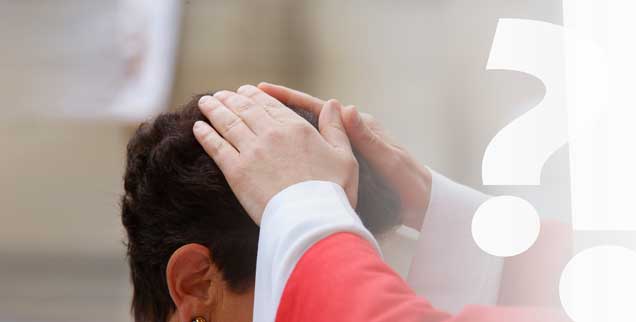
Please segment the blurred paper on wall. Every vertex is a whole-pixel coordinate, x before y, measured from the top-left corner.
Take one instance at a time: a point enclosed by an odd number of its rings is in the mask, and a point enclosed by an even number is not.
[[[4,76],[0,81],[3,97],[10,97],[0,111],[3,118],[8,119],[35,117],[71,119],[117,120],[136,121],[147,118],[166,106],[172,84],[175,54],[177,46],[181,3],[177,0],[143,0],[87,1],[72,0],[62,3],[55,1],[46,2],[12,1],[1,3],[4,9],[0,11],[0,39],[4,40],[3,59],[0,63]]]
[[[123,27],[122,38],[119,44],[121,52],[125,54],[124,73],[124,81],[110,109],[113,117],[134,121],[142,120],[162,110],[168,102],[172,85],[175,56],[177,49],[180,12],[180,0],[164,0],[160,1],[146,0],[124,0],[120,9],[121,17],[120,22]]]

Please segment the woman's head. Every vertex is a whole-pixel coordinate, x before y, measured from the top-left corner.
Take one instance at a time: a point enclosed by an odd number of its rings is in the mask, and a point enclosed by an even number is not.
[[[199,145],[192,133],[192,125],[199,120],[207,121],[196,106],[201,95],[195,97],[179,111],[162,114],[154,120],[141,125],[129,142],[127,152],[127,165],[124,180],[125,193],[122,199],[122,222],[127,232],[128,257],[134,291],[132,309],[136,321],[168,321],[177,310],[186,315],[201,314],[203,310],[221,310],[217,306],[224,304],[226,309],[235,304],[247,303],[243,310],[251,312],[251,293],[254,283],[258,238],[259,230],[238,202],[217,166]],[[366,226],[373,232],[379,233],[398,223],[399,198],[369,168],[366,162],[357,155],[360,166],[359,196],[357,210]],[[295,109],[295,111],[316,125],[316,117]]]

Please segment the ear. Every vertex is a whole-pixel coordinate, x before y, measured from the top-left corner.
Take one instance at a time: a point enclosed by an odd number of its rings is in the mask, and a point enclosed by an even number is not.
[[[181,247],[174,252],[170,258],[167,266],[166,277],[170,295],[176,306],[176,314],[180,321],[191,321],[193,317],[200,316],[204,317],[208,320],[215,308],[221,289],[219,272],[213,263],[208,248],[199,244],[188,244]]]

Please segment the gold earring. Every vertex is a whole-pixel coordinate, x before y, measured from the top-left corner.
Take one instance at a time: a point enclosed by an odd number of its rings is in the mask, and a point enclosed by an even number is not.
[[[196,317],[191,321],[194,322],[206,322],[208,321],[204,318],[200,316]]]

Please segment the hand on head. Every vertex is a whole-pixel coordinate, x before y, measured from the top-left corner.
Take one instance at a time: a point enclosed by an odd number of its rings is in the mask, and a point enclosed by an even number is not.
[[[382,176],[400,197],[402,205],[402,223],[416,229],[420,229],[429,203],[431,188],[431,173],[427,168],[422,166],[403,148],[394,142],[371,115],[364,113],[359,113],[354,106],[348,106],[342,109],[342,119],[344,127],[353,147],[366,158],[377,173]],[[321,114],[325,103],[322,99],[282,86],[265,83],[260,83],[258,87],[284,104],[307,110],[317,115]]]
[[[250,85],[246,85],[239,88],[236,92],[226,91],[217,92],[214,96],[203,96],[199,102],[199,106],[204,115],[209,119],[212,126],[200,121],[196,123],[193,129],[196,138],[218,165],[236,196],[253,220],[259,225],[264,208],[273,196],[288,186],[308,180],[318,180],[334,182],[343,187],[353,207],[357,203],[358,177],[358,165],[354,156],[341,119],[342,105],[333,99],[323,104],[319,118],[319,132],[304,119],[258,88]]]

